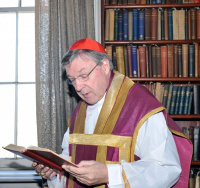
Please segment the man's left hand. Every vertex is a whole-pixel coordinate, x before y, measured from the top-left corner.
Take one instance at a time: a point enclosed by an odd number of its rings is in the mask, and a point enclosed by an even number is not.
[[[89,186],[93,185],[104,184],[108,183],[108,172],[107,167],[105,164],[94,161],[81,161],[78,165],[79,168],[68,165],[63,165],[62,168],[68,172],[73,176],[80,182],[84,184]]]

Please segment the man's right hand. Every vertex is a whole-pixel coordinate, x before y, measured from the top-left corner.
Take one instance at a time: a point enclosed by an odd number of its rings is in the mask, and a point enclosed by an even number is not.
[[[47,179],[49,179],[57,175],[57,173],[52,169],[48,167],[41,164],[39,164],[35,162],[33,162],[32,165],[35,170],[36,171],[38,175],[42,176],[42,178]]]

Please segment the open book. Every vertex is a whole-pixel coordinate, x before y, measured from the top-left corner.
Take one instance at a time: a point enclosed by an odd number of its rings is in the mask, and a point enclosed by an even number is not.
[[[10,144],[3,148],[9,151],[25,158],[29,160],[34,161],[49,167],[53,169],[55,169],[61,172],[63,171],[62,166],[64,164],[71,165],[77,167],[77,165],[65,159],[56,153],[48,149],[35,146],[30,146],[26,148],[22,146],[18,146],[13,144]]]

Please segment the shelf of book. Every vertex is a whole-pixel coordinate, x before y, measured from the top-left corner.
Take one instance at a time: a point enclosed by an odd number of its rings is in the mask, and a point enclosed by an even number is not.
[[[106,46],[107,45],[126,45],[131,44],[129,45],[140,44],[188,44],[196,42],[196,43],[200,43],[200,39],[196,39],[192,40],[138,40],[126,41],[122,40],[118,41],[106,41],[104,42]]]
[[[130,77],[131,79],[132,80],[136,82],[179,82],[177,83],[186,82],[188,83],[193,82],[200,82],[200,78],[198,77],[199,78],[194,77],[190,78],[192,77],[170,77],[166,78],[158,77],[142,77],[136,78]]]
[[[185,8],[196,7],[200,6],[200,3],[188,3],[186,4],[142,4],[138,5],[140,4],[135,5],[137,4],[133,5],[105,5],[104,8],[107,9],[121,9],[125,8],[126,9],[141,8],[175,8],[173,7],[180,8]]]
[[[105,46],[108,56],[112,59],[115,69],[129,77],[133,81],[143,84],[160,101],[183,131],[183,132],[194,144],[194,134],[193,129],[198,130],[200,135],[200,46],[200,0],[194,0],[190,3],[185,3],[186,0],[172,1],[174,0],[166,0],[167,4],[150,4],[153,0],[147,1],[143,5],[144,0],[122,1],[109,1],[101,0],[101,43]],[[200,165],[200,156],[195,156],[190,165],[195,168]],[[174,2],[181,2],[181,4],[174,4]],[[135,2],[135,4],[127,4],[131,2]],[[158,3],[159,0],[154,0]],[[127,3],[125,6],[123,3]]]

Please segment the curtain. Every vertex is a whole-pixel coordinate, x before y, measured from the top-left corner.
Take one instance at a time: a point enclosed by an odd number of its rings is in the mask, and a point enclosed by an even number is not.
[[[68,87],[67,83],[62,79],[63,71],[61,65],[61,61],[63,56],[71,44],[77,40],[86,37],[95,38],[94,19],[94,4],[93,0],[37,0],[35,6],[36,44],[36,95],[37,117],[38,143],[39,147],[46,147],[60,154],[63,136],[67,128],[67,120],[77,103],[77,98],[75,97],[73,89]]]

